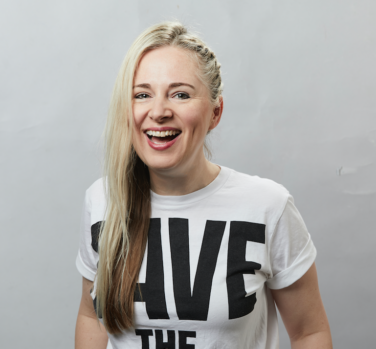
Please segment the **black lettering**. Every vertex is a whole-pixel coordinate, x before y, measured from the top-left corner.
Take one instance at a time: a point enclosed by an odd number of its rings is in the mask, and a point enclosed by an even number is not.
[[[91,245],[94,251],[98,253],[98,242],[101,226],[104,222],[100,221],[91,226],[91,234],[92,240]]]
[[[156,348],[157,349],[175,349],[175,331],[171,330],[167,330],[168,341],[167,342],[163,342],[163,334],[162,330],[155,330]]]
[[[187,344],[187,338],[196,338],[196,332],[192,331],[178,331],[179,333],[179,349],[194,349],[196,345],[192,344]]]
[[[152,218],[150,221],[150,226],[148,236],[148,243],[147,266],[145,283],[141,283],[136,286],[134,297],[134,302],[146,302],[146,309],[149,319],[169,319],[166,303],[164,285],[164,277],[163,262],[161,238],[161,223],[159,218]]]
[[[91,236],[92,240],[91,245],[94,251],[98,253],[98,242],[101,226],[104,222],[103,221],[99,221],[91,226]],[[97,312],[97,298],[95,297],[93,301],[93,303],[94,309],[97,314],[98,318],[102,318],[102,314]],[[89,291],[92,293],[93,289]],[[98,267],[99,261],[97,264],[97,268]]]
[[[142,349],[149,349],[149,336],[153,336],[153,334],[152,330],[146,330],[136,329],[135,332],[136,335],[141,336],[142,345]]]
[[[169,223],[170,245],[171,251],[173,278],[173,284],[177,313],[180,320],[199,320],[206,321],[208,316],[210,297],[213,277],[217,261],[217,259],[226,223],[225,221],[207,221],[206,225],[195,278],[192,295],[191,292],[189,248],[188,220],[180,218],[170,218]]]
[[[230,224],[230,231],[228,251],[227,280],[226,278],[227,285],[229,309],[229,319],[233,319],[242,317],[252,312],[257,299],[256,298],[256,293],[246,297],[246,292],[244,282],[243,274],[255,274],[255,270],[261,270],[261,265],[257,263],[249,261],[245,261],[246,249],[247,241],[250,241],[265,244],[265,225],[256,223],[236,221],[232,221]]]

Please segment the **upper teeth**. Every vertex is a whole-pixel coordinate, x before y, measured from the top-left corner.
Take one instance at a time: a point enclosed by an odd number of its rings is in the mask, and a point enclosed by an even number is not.
[[[164,137],[178,134],[180,131],[169,130],[167,131],[153,131],[149,130],[145,132],[147,133],[146,134],[151,136],[160,137]]]

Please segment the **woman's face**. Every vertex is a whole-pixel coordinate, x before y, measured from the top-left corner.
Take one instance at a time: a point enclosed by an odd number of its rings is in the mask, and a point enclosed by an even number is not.
[[[206,133],[218,124],[222,109],[222,102],[220,108],[215,108],[211,102],[208,89],[197,76],[199,67],[183,49],[169,46],[165,46],[146,53],[141,60],[135,76],[133,87],[133,115],[134,121],[133,144],[136,151],[139,156],[151,171],[167,171],[184,172],[199,164],[203,157],[203,146]]]

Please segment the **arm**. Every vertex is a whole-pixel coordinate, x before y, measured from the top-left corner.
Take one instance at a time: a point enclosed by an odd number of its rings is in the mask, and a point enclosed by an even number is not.
[[[98,321],[95,312],[92,299],[90,294],[90,290],[93,286],[93,282],[83,278],[82,292],[82,296],[77,319],[75,335],[75,349],[105,349],[107,346],[108,338],[107,333],[103,325]]]
[[[317,275],[315,264],[313,264],[303,277],[291,285],[285,288],[277,290],[271,290],[272,294],[290,338],[292,349],[333,349],[330,330],[328,321],[319,291]]]

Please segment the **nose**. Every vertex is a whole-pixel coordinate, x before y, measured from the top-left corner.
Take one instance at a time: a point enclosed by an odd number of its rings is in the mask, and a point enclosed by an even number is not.
[[[153,121],[158,122],[162,122],[172,117],[173,114],[171,109],[169,107],[169,103],[168,98],[167,98],[163,96],[156,96],[155,98],[154,96],[148,115]]]

